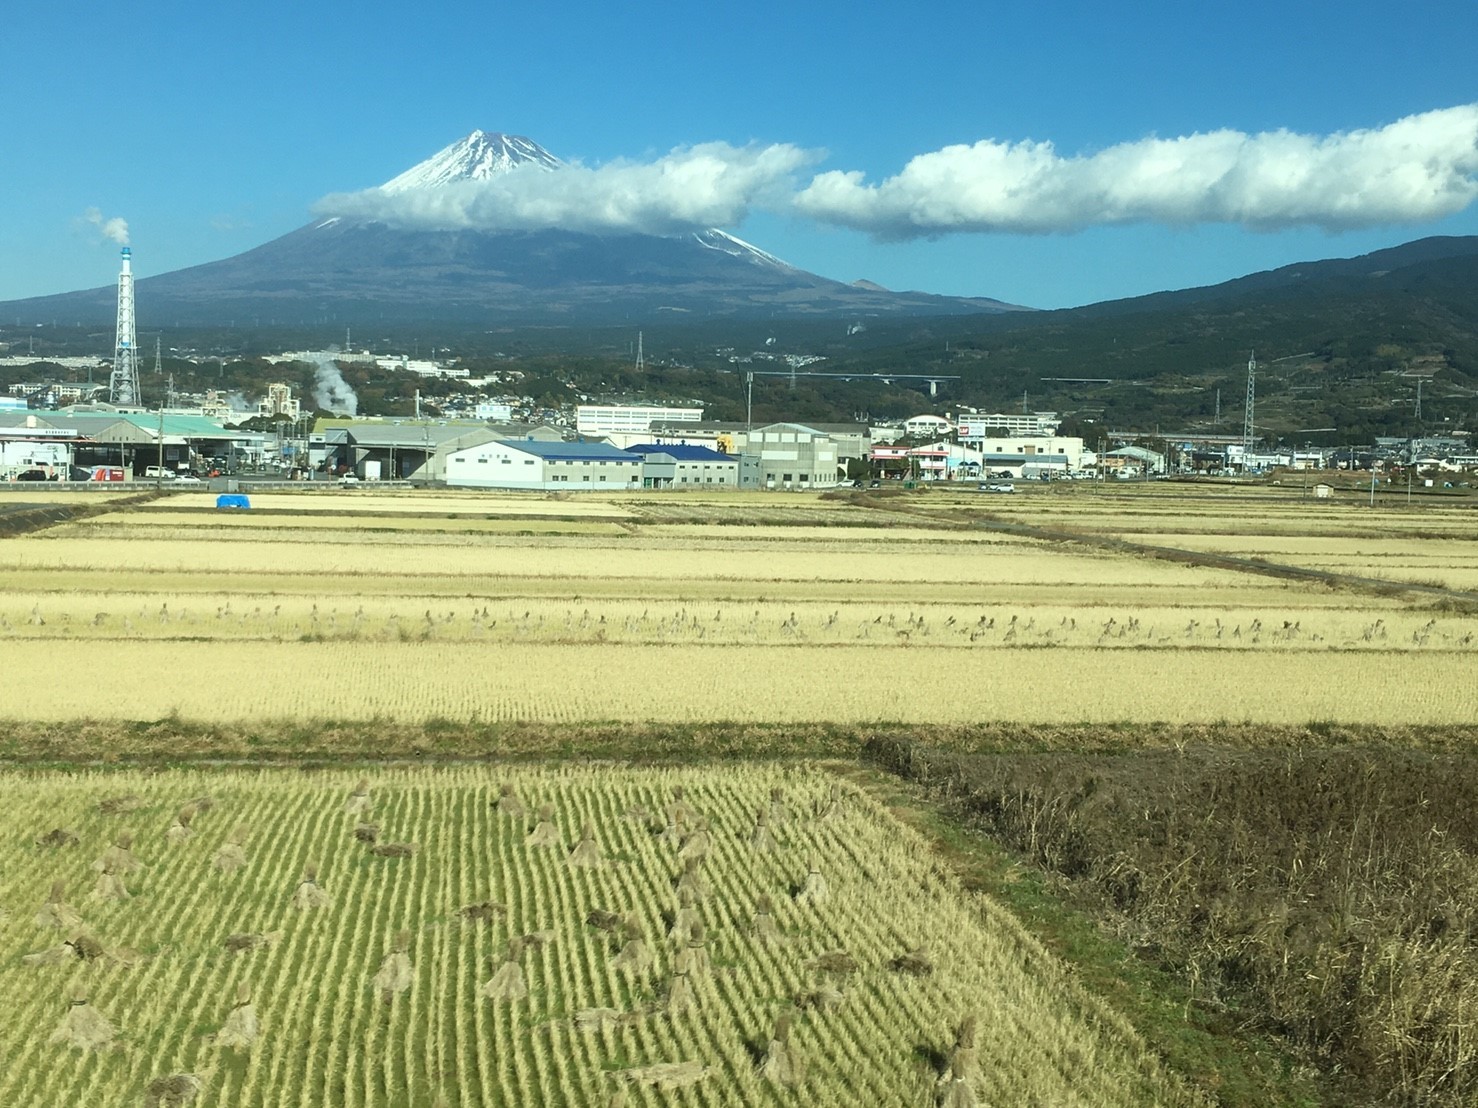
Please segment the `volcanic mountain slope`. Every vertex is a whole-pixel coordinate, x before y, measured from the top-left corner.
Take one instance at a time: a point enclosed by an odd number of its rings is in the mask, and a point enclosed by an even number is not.
[[[712,229],[676,236],[586,233],[560,230],[425,230],[360,217],[330,216],[232,258],[136,281],[139,318],[167,325],[214,325],[231,321],[270,324],[407,322],[427,319],[466,324],[526,322],[585,324],[667,318],[951,315],[1012,310],[1000,301],[891,292],[866,283],[849,285],[800,270],[727,233]],[[484,181],[529,165],[560,173],[564,163],[528,138],[477,131],[382,185],[379,191],[391,197]],[[2,307],[6,315],[28,321],[64,318],[106,321],[113,317],[116,291],[111,287],[15,302]]]

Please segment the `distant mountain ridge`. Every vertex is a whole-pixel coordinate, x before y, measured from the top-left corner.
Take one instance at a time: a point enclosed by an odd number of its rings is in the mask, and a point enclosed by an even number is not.
[[[956,315],[1010,311],[1015,307],[996,300],[889,291],[866,283],[850,285],[806,272],[716,227],[674,237],[631,233],[594,234],[562,230],[433,230],[393,226],[375,219],[331,215],[232,258],[135,280],[139,318],[169,325],[220,325],[230,321],[275,325],[440,322],[472,326],[514,323],[596,325],[672,316],[690,319]],[[386,182],[379,190],[394,197],[494,178],[530,166],[558,173],[565,163],[527,137],[477,130]],[[7,303],[0,310],[23,321],[68,318],[104,321],[113,318],[116,289],[108,287]]]

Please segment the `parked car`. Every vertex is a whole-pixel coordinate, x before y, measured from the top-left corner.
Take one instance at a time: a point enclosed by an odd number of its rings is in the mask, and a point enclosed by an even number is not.
[[[1011,483],[992,483],[978,486],[979,490],[991,493],[1015,493],[1015,486]]]
[[[338,483],[342,486],[356,485],[360,483],[360,478],[356,475],[352,473],[345,473],[338,478]]]
[[[186,485],[202,485],[204,482],[198,477],[193,474],[187,473],[176,474],[174,481],[175,484]]]

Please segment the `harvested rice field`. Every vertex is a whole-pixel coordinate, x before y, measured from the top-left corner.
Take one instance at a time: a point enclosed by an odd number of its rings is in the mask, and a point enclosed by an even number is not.
[[[1478,663],[1478,595],[1461,591],[1477,569],[1468,516],[1441,508],[1412,514],[1403,539],[1368,534],[1390,514],[1336,505],[1345,530],[1286,491],[1268,490],[1266,503],[1127,493],[988,498],[940,495],[875,499],[761,495],[586,498],[323,490],[262,495],[249,513],[217,513],[201,493],[165,497],[0,540],[0,653],[7,670],[0,715],[17,719],[292,719],[625,722],[1074,722],[1446,724],[1474,718],[1471,668]],[[1451,590],[1440,597],[1306,580],[1195,562],[1206,551],[1394,584],[1410,579]],[[1175,560],[999,529],[1000,521],[1177,549]],[[88,675],[58,684],[55,673]]]
[[[925,1105],[954,1092],[956,1103],[1122,1106],[1199,1104],[1119,1019],[991,901],[964,893],[916,837],[863,794],[818,767],[755,765],[717,769],[378,768],[370,773],[238,770],[0,775],[0,841],[9,844],[0,883],[0,986],[8,1000],[0,1017],[0,1103],[21,1108],[74,1104],[389,1105]]]

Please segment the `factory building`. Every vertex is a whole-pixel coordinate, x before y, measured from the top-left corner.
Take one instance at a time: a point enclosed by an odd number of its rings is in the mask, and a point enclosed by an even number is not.
[[[603,444],[537,441],[521,439],[488,442],[454,451],[445,456],[445,479],[448,486],[514,489],[575,491],[638,489],[642,487],[642,456]]]
[[[736,455],[727,454],[699,446],[646,444],[632,445],[627,451],[643,458],[642,488],[702,489],[707,490],[738,489],[740,481],[740,458]]]
[[[837,486],[841,477],[837,444],[829,436],[813,427],[794,423],[777,423],[756,429],[749,435],[745,454],[758,459],[757,480],[759,487],[773,489],[831,488]]]

